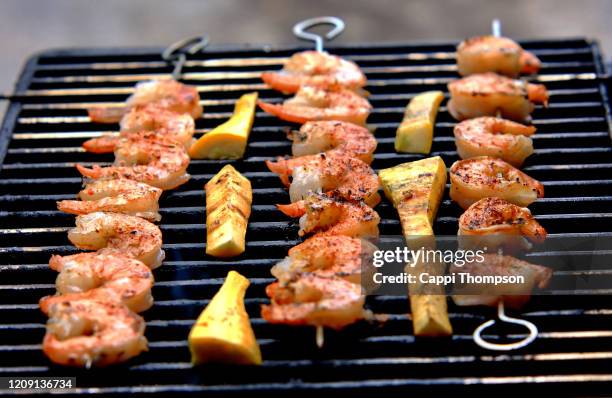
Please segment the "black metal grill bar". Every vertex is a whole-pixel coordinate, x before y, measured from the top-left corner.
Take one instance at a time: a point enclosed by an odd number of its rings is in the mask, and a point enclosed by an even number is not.
[[[89,105],[111,106],[121,104],[136,81],[168,75],[170,68],[153,50],[116,52],[80,51],[49,53],[32,62],[16,92],[20,102],[9,107],[8,118],[13,133],[0,174],[0,321],[0,375],[75,374],[82,388],[76,392],[143,395],[218,394],[250,391],[278,393],[297,387],[293,393],[310,394],[316,390],[355,395],[383,386],[391,393],[405,391],[457,390],[459,385],[489,386],[499,384],[518,389],[530,382],[529,390],[562,383],[565,391],[596,392],[610,378],[608,366],[612,339],[612,302],[608,296],[538,297],[530,302],[522,316],[538,324],[542,336],[528,349],[505,356],[479,350],[471,340],[471,331],[492,313],[486,309],[460,309],[449,303],[450,316],[457,334],[450,340],[415,340],[405,297],[378,296],[367,301],[374,312],[388,314],[388,321],[378,326],[358,324],[340,333],[326,332],[326,348],[316,350],[313,330],[270,325],[260,318],[258,306],[266,301],[263,289],[270,282],[269,267],[285,256],[288,248],[297,243],[297,225],[275,210],[274,204],[287,202],[287,195],[276,176],[267,171],[263,160],[290,153],[290,142],[285,138],[284,123],[258,112],[246,157],[237,167],[254,183],[254,205],[247,237],[247,253],[229,263],[204,257],[204,183],[220,168],[217,161],[192,161],[190,168],[193,179],[177,191],[166,193],[160,204],[167,262],[155,272],[155,306],[145,314],[151,351],[121,368],[88,372],[51,367],[40,351],[45,319],[35,304],[40,296],[54,292],[54,275],[46,263],[51,253],[75,253],[64,235],[75,219],[56,210],[54,201],[73,198],[82,185],[73,165],[111,162],[111,155],[95,156],[82,152],[81,141],[117,129],[116,125],[103,126],[90,123],[84,111]],[[537,108],[534,114],[536,154],[530,158],[523,170],[544,183],[547,197],[529,207],[553,236],[612,236],[610,217],[612,170],[609,117],[605,109],[604,75],[596,46],[579,39],[568,41],[535,41],[525,45],[543,59],[542,79],[550,89],[551,108]],[[372,83],[367,87],[375,109],[370,119],[379,143],[373,167],[377,169],[422,157],[415,155],[393,153],[393,137],[407,101],[420,91],[444,88],[455,76],[453,45],[340,46],[330,50],[360,63]],[[215,366],[192,370],[184,339],[195,318],[221,284],[229,266],[252,279],[245,303],[266,359],[263,367],[242,372]],[[197,133],[205,133],[230,115],[234,101],[243,92],[258,89],[266,101],[281,101],[281,96],[260,84],[257,75],[264,70],[276,69],[297,47],[267,52],[253,48],[230,51],[210,49],[186,63],[187,83],[199,85],[207,114],[197,124]],[[433,155],[442,155],[448,164],[457,159],[452,136],[453,121],[444,106],[439,113]],[[435,228],[438,233],[455,234],[459,209],[447,199],[443,201]],[[386,202],[376,208],[382,218],[381,233],[401,236],[395,210]],[[554,278],[578,278],[585,275],[611,278],[607,269],[560,271]],[[545,261],[550,252],[532,252],[533,262]],[[575,252],[577,258],[589,258],[587,253]],[[511,340],[522,337],[509,329]],[[594,255],[610,255],[603,249]]]

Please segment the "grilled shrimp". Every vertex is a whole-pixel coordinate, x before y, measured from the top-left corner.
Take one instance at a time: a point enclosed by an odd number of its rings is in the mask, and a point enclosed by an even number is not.
[[[54,362],[58,364],[83,367],[102,366],[123,362],[147,350],[147,341],[144,335],[145,325],[143,318],[131,311],[123,303],[116,301],[86,298],[66,297],[61,296],[48,306],[49,319],[46,328],[46,334],[43,341],[43,352]]]
[[[293,207],[299,206],[298,202],[303,201],[310,193],[326,192],[347,200],[354,201],[364,200],[369,206],[374,207],[381,201],[378,193],[379,183],[378,177],[371,167],[358,159],[344,155],[328,156],[321,154],[313,156],[310,160],[299,165],[293,162],[294,166],[291,170],[284,168],[290,160],[284,162],[281,158],[277,163],[267,162],[269,169],[280,175],[283,181],[288,181],[287,174],[290,173],[293,177],[289,189],[290,199],[293,204],[285,206]]]
[[[488,156],[500,158],[517,167],[521,166],[525,159],[533,153],[533,145],[530,136],[535,133],[536,128],[532,126],[527,126],[504,119],[492,117],[481,117],[473,119],[466,120],[457,124],[454,129],[455,142],[459,156],[464,159],[480,156]]]
[[[533,54],[525,50],[516,42],[506,37],[498,37],[489,35],[471,38],[460,43],[457,49],[457,63],[459,74],[463,76],[479,73],[492,72],[511,77],[515,77],[522,73],[530,74],[538,72],[541,66],[540,60]]]
[[[200,98],[196,87],[183,84],[175,80],[169,79],[161,79],[142,82],[138,83],[135,87],[135,91],[127,100],[125,106],[112,108],[104,107],[96,107],[88,109],[89,118],[94,122],[103,123],[116,123],[120,121],[124,115],[133,107],[138,105],[151,104],[180,113],[188,113],[194,120],[202,116],[203,108],[200,104]]]
[[[166,190],[175,188],[189,180],[190,176],[186,171],[190,160],[187,150],[183,145],[171,139],[156,134],[152,132],[140,132],[121,138],[115,149],[115,162],[113,166],[103,168],[95,164],[91,169],[77,164],[77,168],[82,175],[95,179],[106,178],[125,178],[138,181]]]
[[[500,284],[493,285],[481,284],[475,286],[454,284],[453,299],[456,305],[463,306],[481,305],[494,306],[501,300],[510,308],[520,308],[528,301],[535,286],[541,289],[547,287],[553,272],[550,268],[530,263],[513,257],[496,254],[483,254],[484,262],[470,262],[460,267],[453,264],[450,269],[449,273],[466,272],[472,275],[493,276],[522,276],[526,279],[524,283]]]
[[[84,189],[79,192],[78,197],[82,200],[65,200],[58,202],[58,209],[67,213],[81,215],[99,211],[106,211],[126,214],[141,217],[151,221],[159,221],[161,217],[158,212],[159,208],[158,201],[162,192],[161,189],[142,183],[136,181],[123,178],[106,180],[106,179],[92,181],[87,184]]]
[[[325,277],[337,276],[353,283],[360,283],[362,270],[370,264],[377,247],[370,242],[360,239],[339,235],[317,235],[290,249],[286,258],[272,267],[271,272],[279,281],[283,285],[299,274],[315,272],[318,276]]]
[[[528,249],[532,247],[523,237],[527,237],[532,243],[540,243],[545,240],[547,232],[533,217],[529,209],[515,205],[501,198],[490,197],[484,198],[473,204],[459,217],[459,228],[458,235],[468,237],[461,240],[463,247],[471,246],[475,244],[493,250],[497,248],[505,248],[509,250],[520,249]]]
[[[377,141],[367,128],[346,122],[336,121],[316,121],[304,123],[300,129],[289,134],[289,138],[293,141],[292,148],[292,153],[294,157],[299,157],[316,154],[322,152],[329,156],[337,154],[345,154],[357,158],[369,165],[373,159],[372,155],[377,146]]]
[[[266,287],[266,293],[271,299],[271,304],[262,306],[261,316],[268,322],[295,325],[302,325],[323,326],[336,329],[340,329],[363,318],[363,308],[365,297],[361,291],[361,286],[337,277],[326,278],[312,274],[302,274],[297,278],[284,284],[276,282]]]
[[[146,220],[133,216],[116,213],[100,212],[96,212],[76,217],[76,227],[68,231],[68,238],[77,248],[89,250],[97,250],[101,254],[122,254],[141,261],[152,269],[160,266],[164,258],[164,252],[162,248],[162,235],[159,227]]]
[[[326,52],[310,51],[295,53],[285,64],[283,68],[280,72],[266,72],[262,73],[261,77],[263,81],[274,89],[286,93],[296,93],[302,85],[311,84],[322,86],[328,86],[337,84],[350,89],[359,89],[365,86],[366,82],[366,77],[355,63],[330,54]]]
[[[274,104],[258,101],[259,106],[265,111],[283,120],[298,123],[305,123],[309,121],[330,120],[335,120],[349,122],[364,126],[372,108],[368,100],[351,90],[337,85],[335,86],[323,87],[312,85],[302,85],[295,96],[287,100],[282,104]]]
[[[302,202],[300,208],[292,207],[288,209],[281,207],[278,208],[290,217],[300,217],[299,223],[300,227],[299,235],[303,236],[307,234],[316,233],[328,235],[343,235],[351,237],[360,237],[366,239],[376,239],[379,235],[378,225],[380,221],[378,213],[362,202],[350,202],[320,194],[313,194]]]
[[[78,297],[78,294],[96,289],[101,290],[106,297],[115,297],[122,302],[131,310],[135,312],[141,312],[150,308],[154,302],[151,293],[151,289],[153,285],[153,276],[151,270],[142,262],[123,255],[92,253],[80,253],[64,257],[53,254],[49,263],[50,268],[59,272],[56,282],[57,291],[61,296],[48,296],[41,299],[40,304],[42,311],[46,313],[53,302],[72,297]]]
[[[120,135],[106,135],[88,140],[82,145],[86,151],[96,153],[108,153],[113,152],[121,137],[126,137],[130,134],[145,131],[153,131],[158,134],[182,143],[187,148],[191,145],[195,128],[195,124],[193,118],[188,114],[175,112],[155,104],[149,104],[145,105],[136,105],[127,113],[122,118],[120,124]]]
[[[517,205],[525,207],[544,196],[544,186],[539,182],[502,160],[485,156],[455,162],[450,169],[450,197],[459,204],[462,208],[466,209],[475,202],[486,197],[498,197]]]
[[[522,122],[530,121],[530,115],[534,108],[533,103],[542,103],[547,107],[548,95],[545,85],[528,83],[522,80],[516,80],[488,72],[490,73],[476,74],[448,83],[451,98],[447,105],[450,113],[457,121],[482,116],[496,116],[499,112],[501,117]]]

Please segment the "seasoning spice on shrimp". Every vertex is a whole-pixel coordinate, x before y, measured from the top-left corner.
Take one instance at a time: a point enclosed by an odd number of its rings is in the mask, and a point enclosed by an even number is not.
[[[120,124],[120,131],[119,135],[106,135],[88,140],[83,143],[83,147],[86,151],[96,153],[112,153],[122,137],[126,137],[132,134],[147,131],[155,132],[157,135],[169,138],[181,143],[188,148],[191,144],[195,130],[195,123],[193,118],[189,114],[176,112],[168,109],[156,104],[147,104],[143,105],[137,105],[130,109],[122,118]]]
[[[480,117],[459,122],[454,128],[455,142],[459,156],[464,160],[478,156],[489,156],[502,159],[516,167],[520,167],[528,156],[533,155],[533,146],[531,137],[537,129],[532,126],[526,126],[512,121],[494,117]]]
[[[114,150],[115,158],[114,165],[106,167],[95,165],[90,169],[77,163],[77,170],[84,176],[95,179],[106,178],[124,178],[136,180],[166,190],[173,189],[187,182],[191,176],[187,173],[190,158],[184,145],[172,139],[150,132],[137,132],[121,138]]]
[[[331,121],[316,121],[308,122],[302,125],[299,130],[290,132],[288,136],[292,143],[292,149],[293,159],[286,159],[290,168],[292,162],[301,162],[303,157],[316,154],[323,153],[327,156],[332,156],[338,154],[347,155],[358,159],[368,164],[372,162],[373,158],[373,154],[377,147],[377,143],[376,139],[370,131],[365,127],[347,122],[333,120]]]
[[[366,77],[355,63],[341,58],[323,51],[304,51],[292,55],[287,61],[281,71],[277,72],[264,72],[261,76],[262,80],[268,85],[274,89],[286,93],[294,93],[298,91],[301,86],[308,84],[323,86],[339,85],[354,90],[364,87],[366,83]]]
[[[519,206],[527,206],[537,199],[544,196],[544,187],[541,183],[502,160],[486,156],[481,156],[455,162],[451,167],[449,172],[451,181],[450,194],[451,199],[458,203],[462,208],[466,209],[475,202],[486,197],[496,197],[504,199]]]
[[[76,227],[68,231],[68,239],[79,248],[89,250],[97,250],[102,254],[122,254],[140,260],[152,269],[160,266],[165,256],[162,246],[162,234],[158,226],[138,217],[117,213],[96,212],[76,217]]]
[[[153,276],[150,269],[143,263],[128,256],[119,254],[81,253],[64,257],[53,254],[49,263],[50,268],[59,272],[56,282],[57,295],[47,296],[40,300],[41,311],[47,313],[50,306],[56,301],[82,297],[82,293],[89,292],[93,293],[90,297],[95,296],[109,300],[113,298],[123,303],[131,310],[135,312],[141,312],[150,308],[153,304],[153,298],[151,294],[153,283]]]
[[[506,37],[500,37],[489,35],[475,37],[462,41],[457,48],[457,64],[459,75],[466,76],[478,73],[493,72],[510,77],[515,77],[522,73],[530,74],[538,72],[541,66],[540,60],[532,53],[523,49],[518,43]]]
[[[358,159],[345,155],[336,154],[332,156],[321,154],[301,157],[287,160],[280,158],[275,163],[267,161],[268,168],[279,175],[288,186],[289,176],[293,176],[289,188],[289,193],[292,205],[283,205],[285,210],[291,211],[291,207],[300,207],[299,202],[305,199],[312,193],[325,193],[332,194],[337,197],[352,201],[358,201],[363,200],[368,206],[375,207],[380,201],[378,177],[371,167]]]
[[[159,221],[161,217],[158,212],[159,208],[158,201],[161,195],[162,190],[147,184],[124,178],[106,180],[106,179],[92,181],[87,184],[84,189],[79,192],[78,197],[82,200],[64,200],[57,203],[58,209],[67,213],[81,215],[99,211],[103,211],[119,213],[136,216],[152,221]]]
[[[258,105],[265,111],[283,120],[298,123],[305,123],[309,121],[335,120],[348,122],[364,126],[373,106],[367,100],[354,91],[338,85],[324,87],[313,85],[302,85],[293,98],[288,99],[282,104],[275,104],[259,101]]]
[[[126,113],[132,108],[138,105],[155,104],[155,105],[175,112],[188,114],[194,119],[199,118],[203,112],[203,108],[200,104],[200,98],[197,87],[186,85],[171,79],[157,79],[138,83],[135,87],[134,93],[126,100],[126,105],[119,107],[93,107],[87,110],[92,122],[103,123],[114,123],[119,122]]]
[[[380,221],[380,217],[377,212],[363,202],[353,202],[322,194],[312,194],[303,201],[299,207],[289,206],[290,207],[278,206],[279,210],[291,217],[300,217],[299,223],[300,227],[299,236],[315,233],[329,235],[343,235],[373,240],[379,237],[378,225]]]
[[[522,80],[516,80],[489,72],[490,73],[475,74],[449,83],[448,87],[451,97],[447,105],[449,111],[456,120],[462,120],[484,116],[500,116],[504,118],[520,122],[527,122],[531,120],[530,115],[533,111],[535,102],[547,106],[548,100],[548,93],[544,85],[528,83]]]

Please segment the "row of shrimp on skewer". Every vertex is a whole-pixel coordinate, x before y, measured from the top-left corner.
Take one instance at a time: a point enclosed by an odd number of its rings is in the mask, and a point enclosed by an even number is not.
[[[43,352],[55,363],[73,366],[103,366],[125,361],[147,350],[147,340],[144,335],[145,323],[139,313],[149,309],[153,303],[151,292],[154,280],[152,270],[160,266],[165,256],[162,246],[162,234],[160,228],[152,222],[161,220],[158,202],[163,190],[172,189],[188,181],[187,167],[189,163],[187,148],[191,142],[195,127],[194,118],[198,118],[203,112],[197,90],[173,80],[160,80],[139,83],[123,108],[94,108],[89,110],[91,121],[105,123],[120,123],[120,132],[115,135],[106,135],[89,140],[82,145],[86,151],[97,153],[115,152],[115,163],[107,167],[77,165],[77,169],[85,178],[85,188],[78,193],[78,200],[64,200],[58,203],[58,210],[77,215],[75,228],[69,231],[68,238],[77,248],[91,251],[67,256],[53,255],[49,263],[50,268],[59,272],[56,281],[57,293],[40,299],[41,310],[49,316],[46,334],[43,341]]]
[[[332,273],[346,280],[353,278],[359,267],[352,271],[342,268],[340,264],[354,264],[346,259],[350,239],[361,238],[360,244],[354,242],[353,257],[365,261],[372,244],[365,239],[377,238],[379,217],[372,208],[379,202],[378,183],[368,165],[377,142],[363,126],[372,108],[362,95],[365,79],[355,64],[321,52],[303,52],[292,56],[280,73],[263,73],[262,78],[272,88],[295,95],[281,104],[259,103],[262,109],[284,120],[303,124],[299,131],[290,133],[294,158],[267,162],[269,167],[289,188],[291,204],[277,206],[288,215],[300,218],[300,236],[315,233],[314,237],[290,250],[287,258],[272,269],[279,281],[267,288],[273,303],[263,307],[262,316],[273,323],[303,324],[341,328],[363,317],[363,297],[359,295],[360,287],[340,288],[347,284],[318,279],[317,273]],[[548,94],[545,86],[512,78],[524,72],[535,73],[540,67],[539,59],[507,38],[484,37],[467,40],[458,47],[459,72],[465,77],[449,84],[451,99],[448,104],[449,114],[461,121],[454,129],[458,154],[462,159],[451,166],[451,198],[467,211],[460,218],[458,235],[526,235],[531,242],[542,242],[547,233],[526,207],[545,193],[542,184],[517,169],[533,151],[531,136],[536,128],[518,122],[528,122],[535,103],[548,104]],[[543,286],[550,277],[550,270],[521,261],[512,257],[491,255],[484,266],[503,272],[513,269],[528,275],[533,283]],[[471,302],[490,304],[484,296]]]
[[[523,49],[511,39],[493,36],[481,36],[464,41],[457,48],[458,71],[464,78],[451,82],[448,86],[451,97],[447,107],[451,115],[460,121],[454,128],[455,143],[460,160],[454,163],[449,170],[451,184],[450,197],[465,210],[459,219],[458,235],[466,237],[470,244],[477,244],[492,251],[502,250],[509,254],[529,249],[533,243],[542,243],[548,234],[526,207],[544,195],[544,185],[518,169],[534,151],[531,137],[536,131],[535,126],[520,124],[530,121],[535,103],[548,104],[548,93],[545,86],[514,78],[522,73],[537,74],[541,65],[540,60],[533,54]],[[471,272],[484,274],[517,273],[527,277],[529,286],[545,287],[553,273],[550,269],[523,261],[509,255],[489,254],[483,264],[472,266]],[[521,296],[470,296],[454,297],[457,305],[497,305],[500,300],[513,307],[521,307],[529,297],[530,287]]]
[[[367,79],[355,63],[324,52],[306,51],[292,55],[280,72],[262,73],[262,79],[272,88],[294,96],[282,104],[258,103],[263,110],[284,120],[302,124],[299,130],[290,132],[287,137],[292,141],[292,157],[265,162],[269,169],[278,175],[289,191],[290,203],[276,206],[285,214],[299,219],[299,235],[308,239],[289,250],[288,256],[272,268],[272,274],[278,279],[265,289],[272,302],[262,307],[262,315],[268,322],[295,325],[308,325],[317,327],[317,344],[322,344],[322,327],[340,329],[364,317],[365,296],[362,291],[361,274],[377,247],[371,242],[378,238],[380,217],[373,208],[380,202],[378,177],[370,166],[378,142],[364,124],[372,108],[363,91]]]

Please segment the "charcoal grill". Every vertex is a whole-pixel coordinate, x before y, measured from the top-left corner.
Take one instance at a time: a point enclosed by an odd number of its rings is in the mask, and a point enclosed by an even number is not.
[[[106,369],[85,370],[56,367],[49,363],[40,350],[46,320],[37,307],[38,298],[53,293],[55,273],[47,268],[51,253],[68,254],[77,251],[67,241],[66,230],[75,223],[73,216],[57,212],[54,201],[73,198],[82,185],[73,163],[111,162],[113,156],[85,154],[80,147],[82,141],[118,127],[89,123],[85,108],[91,104],[123,102],[136,81],[169,76],[173,68],[160,58],[161,49],[83,50],[46,51],[27,60],[6,114],[0,138],[0,376],[77,376],[78,388],[63,394],[182,396],[251,393],[310,395],[316,392],[351,396],[368,395],[384,390],[389,396],[414,392],[557,391],[594,395],[612,394],[612,299],[608,296],[535,297],[526,307],[522,316],[538,325],[541,334],[533,344],[519,351],[501,355],[478,348],[471,339],[472,330],[495,312],[491,309],[467,309],[448,304],[455,333],[451,339],[414,339],[406,297],[377,296],[368,299],[369,309],[391,315],[385,324],[358,323],[339,333],[327,331],[324,349],[316,349],[313,329],[269,325],[260,318],[259,305],[265,302],[264,286],[272,281],[268,270],[297,242],[297,227],[272,206],[289,200],[277,177],[267,171],[263,160],[291,152],[284,130],[287,124],[259,111],[244,160],[233,162],[252,182],[254,189],[253,211],[248,229],[246,254],[225,262],[205,256],[204,183],[221,168],[222,161],[193,160],[190,166],[191,182],[164,195],[160,204],[167,261],[155,273],[155,306],[144,314],[151,350],[126,364]],[[610,140],[610,115],[605,74],[597,43],[582,39],[522,42],[544,61],[540,78],[551,92],[550,108],[534,112],[536,154],[528,159],[524,171],[545,183],[546,197],[530,207],[551,235],[612,235],[612,148]],[[379,169],[423,157],[393,152],[393,138],[407,101],[416,93],[433,89],[446,90],[446,83],[456,77],[454,44],[422,44],[331,46],[328,50],[356,61],[368,76],[373,112],[369,120],[375,127],[379,145],[372,167]],[[191,324],[232,268],[251,278],[246,303],[266,362],[260,367],[244,368],[217,365],[191,368],[186,340]],[[229,116],[235,100],[245,92],[258,90],[264,100],[281,100],[281,95],[264,87],[258,78],[259,71],[280,68],[281,60],[302,47],[210,47],[204,53],[188,57],[183,81],[200,87],[206,114],[196,123],[200,133],[213,127]],[[453,121],[443,106],[437,120],[432,155],[441,155],[448,166],[457,159],[452,136]],[[434,228],[438,234],[455,234],[460,209],[449,201],[446,193]],[[382,217],[381,234],[399,236],[401,231],[395,210],[385,200],[376,208]]]

